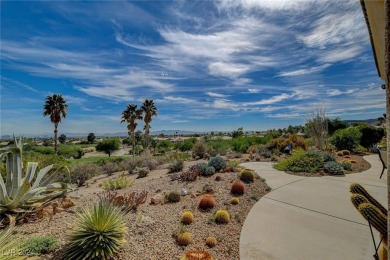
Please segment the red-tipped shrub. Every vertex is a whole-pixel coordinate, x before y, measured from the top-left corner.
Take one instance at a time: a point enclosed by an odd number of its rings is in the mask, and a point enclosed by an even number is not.
[[[216,202],[214,197],[210,195],[206,194],[207,195],[203,195],[200,200],[199,203],[198,207],[201,209],[206,210],[214,208],[216,206]]]
[[[236,182],[235,180],[231,187],[231,193],[237,195],[243,195],[245,192],[245,183],[240,180],[236,180]]]

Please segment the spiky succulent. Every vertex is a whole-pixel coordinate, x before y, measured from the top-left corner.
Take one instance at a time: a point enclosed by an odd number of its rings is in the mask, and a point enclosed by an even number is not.
[[[19,260],[27,258],[20,255],[22,254],[19,253],[23,253],[24,248],[20,245],[20,241],[16,239],[12,236],[12,234],[14,227],[14,223],[11,223],[6,229],[2,230],[0,230],[0,260]]]
[[[235,197],[232,197],[230,201],[231,204],[235,205],[239,204],[239,198]]]
[[[69,242],[66,247],[64,257],[64,259],[76,260],[83,259],[110,259],[120,251],[126,241],[125,236],[127,235],[128,229],[124,220],[124,216],[120,209],[105,201],[99,201],[89,208],[85,208],[77,215],[76,222],[69,236]]]
[[[237,179],[237,180],[234,181],[231,187],[231,193],[237,195],[243,195],[245,192],[245,183],[242,181]]]
[[[3,180],[3,176],[0,176],[0,214],[33,212],[50,201],[59,197],[71,191],[72,189],[70,183],[54,182],[58,174],[60,169],[64,169],[69,177],[69,170],[65,167],[60,167],[56,165],[50,165],[37,172],[38,164],[37,162],[27,162],[26,172],[23,172],[22,153],[23,149],[22,138],[18,140],[14,137],[15,146],[1,148],[0,161],[6,158],[6,180]],[[46,175],[51,175],[47,177]]]
[[[211,236],[207,238],[206,241],[206,245],[211,248],[216,246],[217,244],[218,243],[216,238],[212,236]]]
[[[213,260],[213,258],[209,252],[201,250],[191,250],[193,251],[189,251],[179,260]]]
[[[190,233],[188,232],[183,232],[179,233],[176,239],[178,245],[182,246],[186,246],[192,243],[192,237]]]
[[[324,166],[325,172],[329,173],[333,175],[342,175],[344,174],[344,170],[340,163],[334,161],[330,161],[325,163],[324,162]]]
[[[192,223],[194,219],[194,218],[193,214],[189,211],[187,211],[183,213],[181,217],[181,223],[185,224],[183,225],[188,225]]]
[[[216,206],[216,202],[215,198],[212,195],[206,194],[202,196],[199,202],[199,203],[198,207],[203,210],[208,210],[213,208]]]
[[[247,183],[254,182],[255,176],[255,172],[253,170],[249,169],[243,169],[240,173],[240,179],[245,182]]]
[[[218,210],[215,214],[215,222],[219,224],[226,224],[230,222],[230,216],[227,210]]]
[[[226,168],[227,164],[225,159],[221,157],[217,156],[211,158],[208,163],[208,166],[213,166],[217,172],[218,172]]]

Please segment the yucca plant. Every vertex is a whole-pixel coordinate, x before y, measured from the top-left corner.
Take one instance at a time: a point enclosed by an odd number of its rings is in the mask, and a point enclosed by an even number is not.
[[[37,172],[38,164],[37,162],[27,162],[26,172],[23,172],[22,153],[23,149],[22,138],[18,140],[14,137],[15,145],[16,146],[1,148],[0,161],[5,158],[6,162],[6,176],[5,181],[1,175],[0,178],[0,215],[5,214],[34,212],[35,211],[49,202],[71,191],[72,189],[70,183],[54,182],[60,170],[64,168],[69,177],[69,170],[65,167],[61,167],[57,165],[50,165],[42,169]],[[46,178],[43,178],[47,175],[51,175]]]
[[[76,217],[76,223],[69,237],[69,243],[65,249],[64,258],[70,260],[75,259],[79,260],[84,259],[111,259],[114,255],[120,251],[126,241],[125,236],[127,235],[128,229],[124,220],[124,216],[120,209],[105,201],[99,201],[90,208],[83,209]]]

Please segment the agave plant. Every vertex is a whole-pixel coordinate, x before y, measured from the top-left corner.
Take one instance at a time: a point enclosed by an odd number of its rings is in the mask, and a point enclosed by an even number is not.
[[[14,222],[13,222],[5,229],[0,231],[0,260],[18,260],[25,259],[27,258],[23,256],[19,253],[23,253],[23,249],[20,245],[20,241],[12,237],[12,233],[14,228]]]
[[[15,137],[15,146],[0,149],[3,153],[0,154],[0,161],[6,158],[6,181],[0,175],[0,215],[11,213],[24,213],[33,212],[55,199],[71,191],[72,189],[70,183],[54,182],[58,174],[60,169],[64,168],[69,177],[70,176],[69,171],[66,167],[60,167],[57,165],[50,165],[38,171],[38,162],[28,162],[25,173],[23,171],[22,154],[23,146],[21,137],[18,141]],[[46,178],[43,178],[47,175],[51,175]]]
[[[64,259],[74,260],[89,259],[111,259],[114,255],[120,251],[126,241],[125,236],[127,235],[128,229],[124,220],[124,215],[119,208],[108,202],[103,200],[96,203],[90,208],[83,209],[76,217],[76,223],[69,236],[69,243],[65,250]]]

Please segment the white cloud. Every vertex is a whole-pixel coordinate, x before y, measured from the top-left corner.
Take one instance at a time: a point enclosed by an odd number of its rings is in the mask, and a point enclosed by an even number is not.
[[[279,73],[279,76],[284,77],[300,76],[320,72],[329,67],[331,65],[329,64],[325,64],[318,66],[309,68],[301,69],[296,70],[287,72]]]
[[[335,63],[337,62],[349,60],[358,56],[363,50],[364,49],[360,46],[354,46],[352,47],[344,47],[336,48],[328,52],[322,52],[325,54],[321,54],[319,58],[319,61],[327,63]]]
[[[256,88],[250,88],[249,87],[248,92],[253,93],[257,93],[261,92],[261,90]]]
[[[355,91],[357,90],[351,89],[346,91],[342,91],[338,89],[327,89],[326,91],[329,96],[337,96],[345,94],[350,94],[354,92]]]
[[[226,95],[218,93],[210,92],[206,92],[205,94],[211,97],[222,98],[228,97],[228,95]]]
[[[305,10],[311,7],[311,4],[323,2],[326,0],[293,0],[295,1],[289,0],[221,0],[218,5],[222,8],[234,8],[241,7],[245,9],[250,10],[256,8],[264,9],[268,11],[298,11]]]
[[[271,118],[285,119],[301,117],[304,115],[297,113],[278,113],[276,114],[272,114],[266,115],[266,117]]]
[[[251,105],[249,104],[256,105],[267,105],[277,103],[289,98],[293,97],[293,95],[285,93],[282,93],[282,94],[275,96],[273,96],[267,99],[263,99],[259,101],[256,102],[246,103],[246,105]]]

